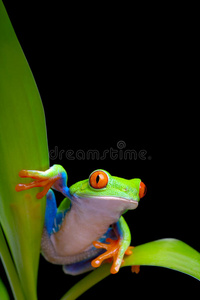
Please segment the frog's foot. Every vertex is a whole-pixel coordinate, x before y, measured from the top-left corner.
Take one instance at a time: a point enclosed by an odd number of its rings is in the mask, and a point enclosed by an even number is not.
[[[19,176],[23,178],[30,178],[35,179],[35,181],[25,184],[19,183],[21,184],[16,185],[15,189],[17,192],[22,191],[36,187],[44,187],[43,191],[39,193],[36,195],[37,199],[40,199],[46,195],[48,191],[55,182],[60,178],[60,174],[56,174],[55,176],[51,176],[50,172],[48,172],[50,169],[46,171],[45,172],[33,170],[22,170],[19,172]]]
[[[134,273],[138,274],[140,271],[140,266],[138,265],[134,265],[130,267],[132,268],[131,269],[132,273]],[[131,255],[132,254],[132,250],[134,247],[133,246],[129,246],[125,253],[127,255]]]
[[[132,267],[131,265],[131,269],[132,273],[134,273],[138,274],[140,271],[140,266],[138,265],[133,265]]]
[[[106,260],[110,262],[110,259],[113,259],[113,263],[111,269],[111,273],[114,274],[118,272],[120,267],[123,262],[123,258],[124,254],[129,255],[133,254],[132,253],[131,248],[133,247],[128,247],[126,251],[125,251],[123,255],[121,255],[120,251],[121,241],[120,239],[116,240],[113,240],[109,238],[106,239],[106,240],[109,244],[102,243],[97,241],[94,241],[93,244],[97,249],[106,249],[107,251],[96,258],[91,262],[92,266],[96,268],[97,267],[99,267],[104,260]]]

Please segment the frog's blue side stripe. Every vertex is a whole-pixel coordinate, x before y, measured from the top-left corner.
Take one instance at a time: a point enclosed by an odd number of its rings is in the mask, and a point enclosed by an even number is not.
[[[51,234],[53,230],[55,217],[56,217],[57,208],[55,196],[53,191],[50,189],[47,194],[46,204],[45,219],[45,226],[49,235],[51,235]]]
[[[51,189],[50,189],[47,194],[46,206],[45,217],[45,226],[49,235],[50,235],[54,232],[60,231],[59,230],[61,225],[67,212],[69,209],[64,210],[66,211],[58,212],[57,209],[56,199],[54,193]]]

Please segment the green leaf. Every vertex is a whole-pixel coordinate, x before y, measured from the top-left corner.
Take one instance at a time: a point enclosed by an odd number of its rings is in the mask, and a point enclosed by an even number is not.
[[[24,295],[27,299],[37,299],[36,292],[36,287],[38,266],[40,250],[40,243],[44,219],[45,205],[45,200],[36,200],[36,193],[40,191],[39,188],[18,193],[15,191],[15,187],[20,181],[18,174],[21,169],[35,169],[44,170],[49,167],[48,152],[45,121],[43,108],[38,90],[32,74],[1,0],[0,1],[0,180],[0,221],[11,251],[16,267],[22,287]]]
[[[0,278],[0,299],[3,300],[9,300],[9,298],[10,300],[9,295],[2,281],[1,280]]]
[[[23,300],[24,298],[23,292],[21,286],[17,272],[12,260],[9,250],[2,231],[1,226],[0,227],[0,256],[2,260],[8,278],[13,292],[13,294],[15,297],[15,299],[19,299]],[[1,300],[2,298],[0,296],[0,298]]]
[[[136,247],[132,250],[133,254],[126,257],[124,262],[123,267],[128,266],[137,265],[156,266],[169,268],[178,271],[182,272],[194,277],[200,281],[200,253],[195,250],[191,247],[181,241],[174,239],[163,239],[141,245]],[[86,291],[94,285],[109,275],[110,275],[110,264],[104,264],[99,268],[92,272],[81,280],[68,291],[60,300],[72,300],[76,299]]]
[[[188,245],[183,242],[179,240],[173,239],[162,239],[156,241],[147,243],[136,247],[133,250],[133,255],[127,257],[125,261],[124,266],[138,265],[148,265],[164,267],[168,268],[185,273],[196,278],[196,279],[200,280],[200,253]]]

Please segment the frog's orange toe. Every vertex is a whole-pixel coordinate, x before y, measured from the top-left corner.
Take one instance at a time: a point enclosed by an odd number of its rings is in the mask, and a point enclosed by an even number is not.
[[[113,264],[110,271],[112,275],[113,274],[119,273],[118,272],[120,268],[120,266],[118,263],[117,265],[113,263]]]
[[[27,177],[28,173],[28,170],[22,170],[19,172],[19,176],[23,178],[23,177]]]
[[[136,273],[137,275],[140,271],[140,266],[138,265],[133,265],[135,266],[131,266],[131,269],[132,273]]]
[[[132,250],[134,247],[133,246],[129,246],[125,252],[126,255],[132,255]]]
[[[93,260],[92,261],[91,263],[92,267],[96,268],[100,266],[102,262],[102,261],[97,258]]]

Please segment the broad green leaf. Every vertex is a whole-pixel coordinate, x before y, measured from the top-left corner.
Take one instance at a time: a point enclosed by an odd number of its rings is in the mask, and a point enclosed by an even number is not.
[[[11,251],[16,267],[22,287],[24,295],[26,299],[37,299],[36,292],[36,286],[38,266],[40,250],[40,242],[43,226],[45,207],[45,199],[37,200],[35,196],[39,189],[30,190],[18,193],[15,190],[15,185],[21,181],[18,174],[21,169],[35,169],[46,170],[49,166],[47,140],[44,113],[39,93],[32,74],[1,0],[0,1],[0,221]]]
[[[164,267],[179,271],[187,274],[194,277],[200,281],[200,253],[188,245],[183,242],[179,240],[173,239],[162,239],[156,241],[147,243],[136,247],[133,250],[133,255],[126,257],[125,261],[124,266],[138,265],[148,265]]]
[[[178,271],[182,272],[194,277],[200,281],[200,253],[195,250],[191,247],[181,241],[174,239],[163,239],[141,245],[136,247],[132,250],[133,254],[126,257],[124,262],[123,267],[128,266],[136,265],[157,266],[169,268]],[[110,275],[110,264],[105,264],[100,267],[85,277],[70,289],[60,300],[72,300],[76,299],[86,291],[94,285],[109,275]]]

